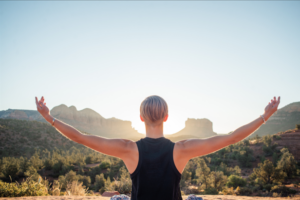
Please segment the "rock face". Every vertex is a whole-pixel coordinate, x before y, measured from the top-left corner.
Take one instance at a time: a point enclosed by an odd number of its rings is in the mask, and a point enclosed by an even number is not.
[[[262,125],[257,131],[252,134],[249,138],[253,137],[257,134],[260,136],[264,136],[269,134],[272,135],[277,133],[280,132],[295,128],[296,124],[300,124],[300,102],[296,102],[288,105],[280,109],[274,114],[270,117],[266,124]]]
[[[50,112],[52,116],[72,126],[81,131],[100,136],[110,138],[120,138],[137,140],[146,136],[139,133],[134,129],[132,127],[130,121],[124,121],[119,119],[113,118],[106,119],[99,114],[93,110],[88,108],[78,111],[75,106],[68,107],[63,104],[53,108]],[[7,118],[25,120],[33,120],[42,122],[46,122],[39,112],[34,110],[21,110],[9,109],[5,111],[0,111],[0,118]]]
[[[52,116],[63,121],[64,122],[71,125],[80,130],[89,133],[109,138],[131,138],[129,139],[141,138],[144,136],[136,131],[136,130],[132,128],[130,121],[125,121],[115,118],[111,118],[107,119],[103,117],[98,113],[93,110],[88,108],[78,111],[75,106],[68,107],[63,104],[53,108],[50,112]]]
[[[205,118],[201,119],[194,119],[188,118],[186,122],[185,123],[185,128],[178,132],[167,137],[178,137],[185,136],[191,138],[195,137],[200,138],[206,138],[211,137],[217,135],[214,131],[213,133],[213,125],[211,121]]]
[[[287,147],[288,148],[290,153],[292,153],[296,160],[300,161],[300,130],[289,130],[289,131],[277,133],[276,135],[278,135],[282,138],[278,140],[274,140],[273,142],[275,142],[279,145],[275,148],[281,149],[285,147]]]

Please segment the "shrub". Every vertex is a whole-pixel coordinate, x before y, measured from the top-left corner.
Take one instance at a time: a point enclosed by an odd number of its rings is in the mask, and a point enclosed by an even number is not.
[[[96,175],[95,180],[95,190],[97,191],[103,187],[105,186],[106,179],[105,181],[104,175],[102,172],[100,175]]]
[[[271,191],[272,193],[276,193],[281,194],[282,197],[293,196],[297,193],[297,191],[289,188],[283,185],[284,186],[280,185],[282,186],[275,185],[277,186],[272,187]]]
[[[296,130],[300,130],[300,124],[296,124]]]
[[[12,197],[31,196],[44,196],[48,194],[48,190],[46,186],[46,185],[34,181],[29,179],[25,179],[27,180],[25,181],[20,184],[18,182],[14,183],[8,183],[2,182],[0,179],[0,197]]]
[[[240,187],[238,186],[236,190],[236,194],[238,195],[242,195],[249,196],[251,195],[253,191],[249,188],[247,187]]]
[[[272,196],[273,197],[281,197],[281,194],[279,194],[275,192],[274,192]]]
[[[105,161],[101,163],[99,167],[102,169],[106,169],[111,167],[110,163]]]
[[[273,186],[272,184],[265,184],[264,186],[263,184],[263,189],[268,190],[266,191],[270,191]]]
[[[215,188],[209,187],[204,190],[204,194],[209,194],[213,195],[218,194],[218,190]]]
[[[238,187],[239,186],[243,187],[246,186],[247,182],[245,179],[239,176],[235,175],[230,175],[228,178],[228,180],[226,184],[227,187],[233,187],[234,189]]]
[[[52,183],[52,188],[50,189],[49,194],[51,194],[53,196],[60,196],[61,190],[61,188],[59,184],[58,180],[54,180],[53,185]]]
[[[225,195],[236,195],[235,191],[233,187],[229,187],[231,188],[227,188],[223,189],[222,194]]]
[[[84,187],[82,182],[78,182],[77,180],[70,182],[67,184],[66,193],[68,195],[85,196],[87,195],[87,190],[85,186]]]
[[[120,170],[120,180],[114,180],[110,185],[106,183],[105,182],[105,187],[106,191],[109,190],[113,190],[117,191],[122,194],[126,194],[131,193],[132,187],[132,182],[130,178],[130,175],[126,169],[124,165]],[[109,182],[110,179],[108,178],[107,182]]]
[[[91,178],[88,176],[84,176],[78,175],[78,181],[83,183],[84,186],[89,187],[91,184]]]

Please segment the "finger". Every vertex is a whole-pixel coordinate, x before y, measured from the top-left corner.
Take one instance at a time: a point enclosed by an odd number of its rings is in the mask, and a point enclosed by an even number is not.
[[[278,106],[280,102],[280,96],[279,96],[277,101],[276,106]]]
[[[36,98],[35,96],[36,100],[37,109],[41,109],[40,105],[38,101],[37,96]]]

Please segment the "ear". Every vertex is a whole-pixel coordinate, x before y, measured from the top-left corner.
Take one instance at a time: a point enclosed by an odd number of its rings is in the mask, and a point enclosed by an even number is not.
[[[166,122],[168,118],[168,116],[167,114],[163,121]]]
[[[144,121],[144,120],[140,114],[140,118],[143,123]]]

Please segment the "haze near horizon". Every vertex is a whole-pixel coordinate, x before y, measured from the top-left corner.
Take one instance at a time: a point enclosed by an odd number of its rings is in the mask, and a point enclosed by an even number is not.
[[[175,133],[182,129],[187,118],[207,118],[213,122],[214,131],[218,133],[227,133],[259,117],[267,104],[273,96],[281,96],[280,108],[293,102],[300,101],[298,84],[300,68],[300,21],[300,2],[295,1],[233,2],[182,1],[158,2],[131,1],[121,2],[93,1],[58,2],[54,1],[0,1],[0,56],[1,64],[0,110],[13,109],[23,109],[36,110],[34,96],[44,96],[50,109],[60,104],[73,105],[79,110],[91,108],[107,119],[112,117],[131,121],[133,127],[141,133],[145,133],[144,125],[139,118],[140,103],[149,95],[159,95],[167,101],[169,108],[169,118],[165,126],[165,134]]]

